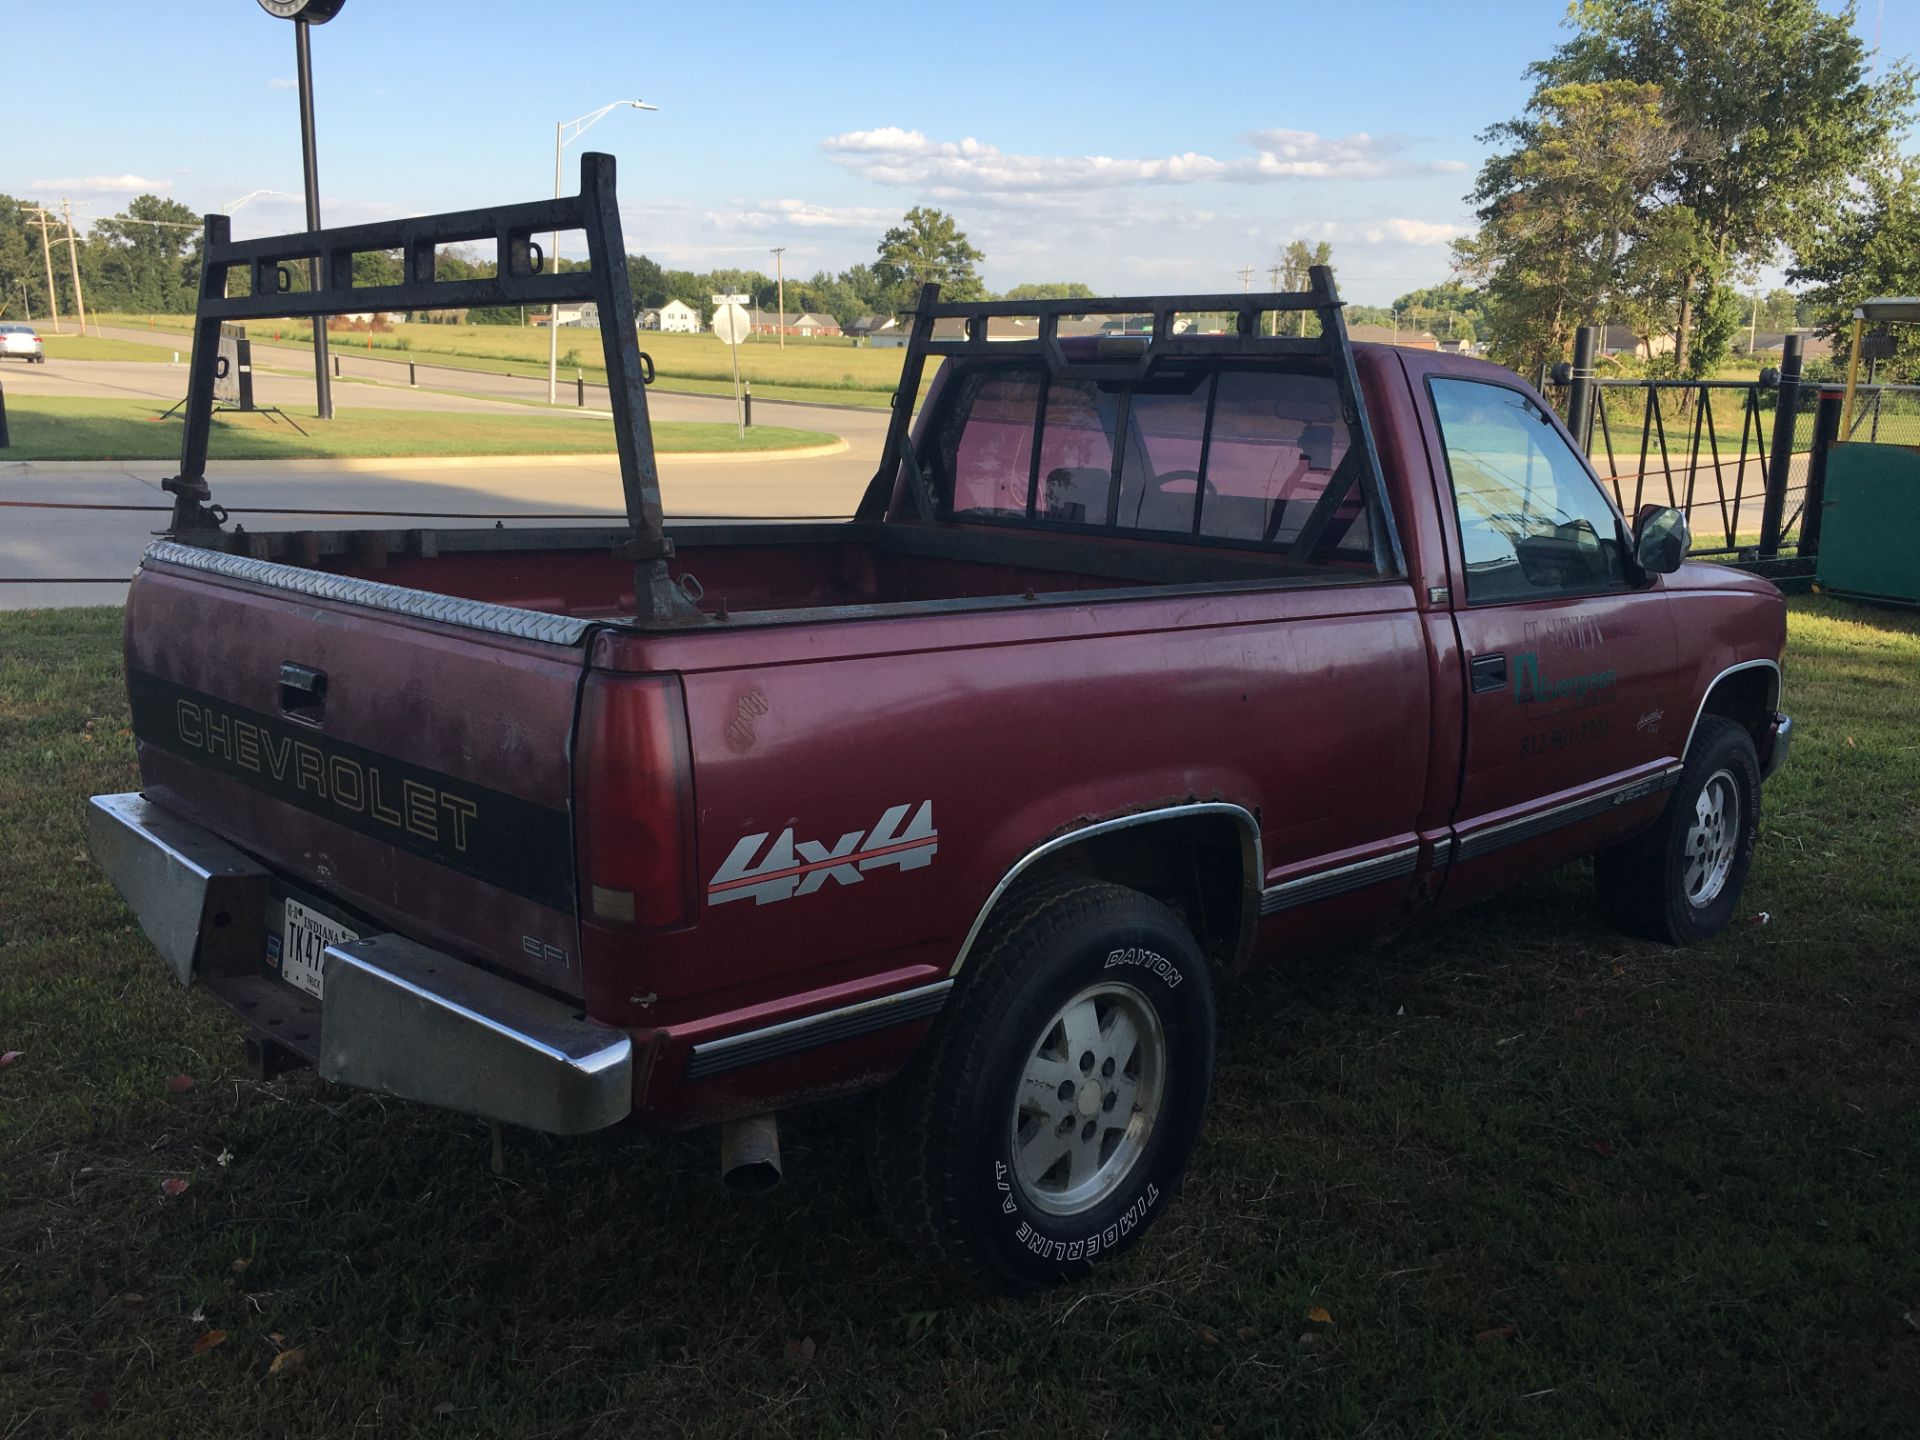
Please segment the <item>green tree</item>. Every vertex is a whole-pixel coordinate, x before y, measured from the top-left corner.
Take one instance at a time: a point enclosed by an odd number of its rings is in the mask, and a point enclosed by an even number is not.
[[[629,285],[635,310],[657,308],[667,302],[668,296],[665,280],[665,271],[658,263],[643,255],[629,254],[626,258]]]
[[[1085,284],[1078,282],[1042,282],[1018,284],[1007,291],[1002,298],[1011,301],[1049,300],[1060,299],[1095,299],[1095,291]]]
[[[1478,339],[1485,326],[1485,295],[1456,279],[1437,285],[1420,288],[1402,295],[1393,302],[1392,309],[1403,325],[1410,324],[1430,331],[1440,338],[1470,342]]]
[[[1805,305],[1815,328],[1844,348],[1851,342],[1853,308],[1869,298],[1920,294],[1920,158],[1887,155],[1883,164],[1869,168],[1858,191],[1848,196],[1832,215],[1828,227],[1801,247],[1789,272],[1790,280],[1808,285]],[[1893,326],[1899,347],[1890,372],[1910,379],[1920,373],[1920,326]]]
[[[961,301],[979,298],[984,289],[975,268],[986,256],[969,242],[951,215],[936,209],[917,206],[907,212],[900,225],[890,228],[877,245],[878,260],[873,268],[894,298],[894,310],[911,309],[920,286],[929,283],[939,283],[944,299]]]
[[[10,320],[23,319],[29,307],[36,319],[49,315],[46,291],[45,268],[42,262],[37,226],[30,221],[27,211],[31,204],[0,193],[0,314]]]
[[[1309,245],[1306,241],[1295,239],[1279,250],[1277,264],[1280,272],[1280,289],[1284,291],[1304,291],[1310,287],[1310,267],[1317,265],[1332,267],[1330,242],[1322,241]],[[1305,311],[1299,311],[1293,318],[1294,333],[1303,336],[1318,333],[1318,319]],[[1275,316],[1276,327],[1281,317]]]
[[[1576,33],[1549,58],[1530,68],[1542,95],[1570,84],[1626,82],[1657,87],[1676,138],[1657,186],[1661,198],[1691,210],[1702,242],[1674,285],[1676,353],[1711,367],[1720,357],[1692,343],[1696,309],[1744,263],[1769,261],[1781,245],[1811,242],[1834,198],[1906,122],[1914,94],[1914,72],[1903,62],[1882,64],[1878,80],[1868,80],[1866,49],[1854,30],[1855,7],[1823,12],[1816,0],[1577,0],[1570,14]]]
[[[1564,354],[1575,326],[1603,317],[1618,303],[1622,263],[1658,204],[1658,188],[1677,140],[1656,85],[1611,81],[1557,86],[1537,90],[1524,117],[1492,127],[1482,138],[1508,146],[1488,157],[1469,199],[1477,204],[1480,231],[1455,243],[1456,267],[1483,285],[1494,356],[1524,373],[1536,376]]]
[[[1799,313],[1800,297],[1787,288],[1775,288],[1759,300],[1757,307],[1749,304],[1749,315],[1757,329],[1784,333],[1800,327]]]
[[[83,245],[87,256],[82,267],[90,309],[152,314],[191,311],[197,299],[202,222],[186,205],[156,196],[143,194],[132,201],[118,216],[97,223]]]

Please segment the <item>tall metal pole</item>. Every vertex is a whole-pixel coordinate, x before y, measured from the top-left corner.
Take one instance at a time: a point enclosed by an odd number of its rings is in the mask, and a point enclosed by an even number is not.
[[[84,338],[86,322],[80,275],[77,263],[77,256],[70,204],[64,197],[62,203],[67,233],[67,241],[80,335]]]
[[[557,404],[557,302],[549,302],[548,323],[550,347],[549,382],[549,404]],[[557,122],[555,128],[554,174],[554,196],[556,200],[561,197],[562,176],[563,122]],[[554,273],[558,273],[560,235],[556,229],[551,236],[550,245],[551,251],[546,263]]]
[[[779,348],[784,349],[784,286],[783,259],[785,247],[774,247],[771,252],[776,260],[777,284],[778,326]]]
[[[1762,559],[1776,558],[1779,551],[1797,422],[1798,401],[1803,360],[1803,337],[1797,333],[1789,333],[1784,340],[1771,449],[1766,473],[1759,552]]]
[[[296,51],[307,227],[311,231],[321,228],[308,20],[295,19]],[[317,315],[312,318],[316,387],[317,413],[320,419],[329,420],[334,417],[328,361],[326,317]],[[310,290],[319,290],[321,278],[317,259],[309,259],[308,264]]]

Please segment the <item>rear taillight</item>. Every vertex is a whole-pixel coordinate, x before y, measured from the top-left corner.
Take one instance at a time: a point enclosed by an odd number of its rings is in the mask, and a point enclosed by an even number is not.
[[[691,910],[692,784],[682,688],[675,678],[593,674],[585,681],[574,761],[574,790],[582,918],[592,923],[651,928],[684,922]]]

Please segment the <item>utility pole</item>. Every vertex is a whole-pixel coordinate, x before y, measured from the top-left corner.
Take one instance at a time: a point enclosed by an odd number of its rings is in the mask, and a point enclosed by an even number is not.
[[[1277,262],[1270,267],[1268,272],[1271,291],[1280,292],[1283,266]],[[1278,335],[1281,322],[1280,316],[1276,311],[1271,318],[1271,323],[1273,334]]]
[[[86,322],[80,275],[77,263],[77,255],[70,203],[63,197],[62,205],[67,231],[67,241],[80,335],[84,338]]]
[[[44,207],[36,207],[32,213],[36,216],[42,233],[43,249],[43,259],[45,263],[49,303],[55,335],[61,334],[60,321],[52,267],[48,229],[50,214]]]
[[[1239,271],[1243,286],[1243,293],[1250,293],[1251,278],[1254,272],[1254,267],[1244,264]]]
[[[779,347],[784,350],[784,288],[783,259],[785,247],[772,247],[771,252],[776,259],[778,322]]]

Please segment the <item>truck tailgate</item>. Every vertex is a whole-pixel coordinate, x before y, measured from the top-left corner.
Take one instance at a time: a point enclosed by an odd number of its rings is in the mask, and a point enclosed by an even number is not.
[[[394,930],[453,953],[469,955],[571,995],[580,994],[570,798],[570,749],[589,623],[482,605],[164,543],[151,551],[129,594],[126,624],[128,684],[144,794],[259,858],[283,880],[286,898],[340,910],[330,923]]]

